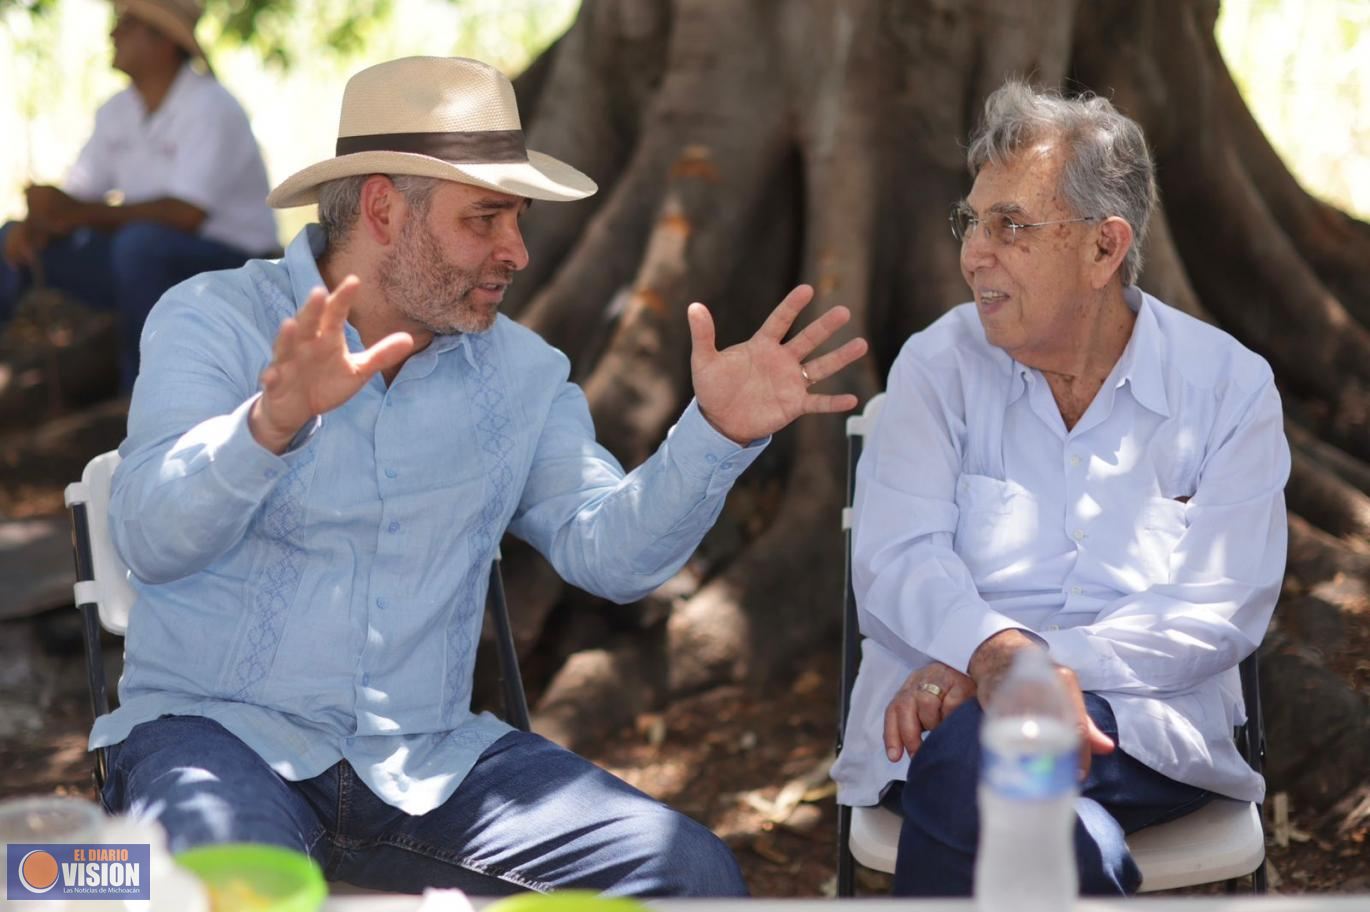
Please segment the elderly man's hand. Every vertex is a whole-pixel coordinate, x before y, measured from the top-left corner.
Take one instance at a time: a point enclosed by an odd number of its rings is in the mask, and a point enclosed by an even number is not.
[[[1016,629],[1007,629],[983,641],[971,656],[968,669],[976,683],[981,704],[987,706],[993,698],[993,694],[1010,668],[1014,655],[1021,649],[1043,649],[1041,642]],[[1080,756],[1080,779],[1088,776],[1093,754],[1107,755],[1117,747],[1112,740],[1098,728],[1088,714],[1082,690],[1073,670],[1057,664],[1055,668],[1065,687],[1075,710],[1081,739]]]
[[[923,733],[934,729],[959,706],[976,695],[976,684],[972,678],[940,662],[935,662],[914,671],[900,688],[887,707],[885,714],[884,739],[888,757],[896,762],[904,751],[912,758],[921,746]]]
[[[813,296],[813,288],[802,284],[790,292],[750,340],[720,351],[716,350],[713,319],[704,304],[692,303],[687,312],[692,338],[691,368],[693,385],[702,414],[721,433],[742,446],[772,434],[803,414],[847,411],[858,405],[855,395],[821,395],[809,393],[809,385],[832,376],[867,352],[865,339],[851,339],[836,350],[806,362],[806,358],[851,318],[845,306],[828,310],[787,343],[783,338]]]

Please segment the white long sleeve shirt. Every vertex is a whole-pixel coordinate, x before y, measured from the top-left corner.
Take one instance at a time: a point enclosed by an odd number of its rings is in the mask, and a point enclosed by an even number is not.
[[[1268,625],[1284,576],[1287,536],[1283,489],[1291,465],[1279,399],[1268,364],[1229,336],[1131,287],[1124,294],[1138,318],[1124,353],[1080,420],[1068,431],[1045,378],[987,342],[973,304],[959,306],[907,342],[891,370],[884,409],[859,463],[854,506],[853,580],[865,642],[841,755],[833,770],[842,804],[872,805],[890,781],[903,779],[908,761],[889,762],[883,746],[883,711],[909,673],[934,659],[964,672],[978,644],[1010,627],[1034,631],[1047,642],[1054,660],[1075,670],[1083,689],[1103,695],[1116,714],[1121,749],[1173,779],[1241,799],[1260,800],[1265,783],[1239,756],[1231,732],[1245,717],[1236,665],[1257,647]]]

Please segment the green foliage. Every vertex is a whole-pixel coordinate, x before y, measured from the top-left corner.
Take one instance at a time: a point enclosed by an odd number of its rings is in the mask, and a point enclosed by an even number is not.
[[[206,13],[210,21],[221,23],[220,44],[250,47],[268,61],[287,69],[299,63],[300,54],[293,39],[300,17],[314,18],[311,30],[317,39],[310,53],[320,52],[343,58],[352,57],[364,51],[375,28],[389,22],[393,9],[393,0],[342,0],[338,2],[301,2],[297,0],[209,0]]]
[[[1370,218],[1370,83],[1365,65],[1370,56],[1370,4],[1362,0],[1223,0],[1216,35],[1227,62],[1247,104],[1279,153],[1306,188],[1337,206],[1365,218]]]
[[[312,29],[318,38],[317,47],[320,51],[342,57],[353,56],[365,49],[369,35],[377,24],[387,22],[393,9],[393,0],[341,0],[337,2],[303,3],[298,0],[206,0],[206,23],[218,24],[215,37],[220,45],[251,47],[265,59],[287,69],[299,62],[299,53],[293,46],[294,23],[302,16],[316,17]],[[42,18],[52,15],[61,0],[0,0],[0,21],[16,13]],[[459,5],[462,0],[450,0]]]
[[[0,18],[12,10],[25,10],[34,15],[45,15],[57,5],[57,0],[0,0]]]

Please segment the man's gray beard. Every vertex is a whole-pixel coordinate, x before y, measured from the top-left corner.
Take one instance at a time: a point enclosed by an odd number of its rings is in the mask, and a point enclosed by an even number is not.
[[[469,332],[479,333],[489,329],[497,319],[498,307],[492,308],[487,317],[465,302],[479,284],[477,275],[447,263],[442,256],[441,249],[429,230],[417,220],[412,220],[404,226],[397,248],[381,265],[378,278],[381,291],[392,309],[434,335],[452,335]],[[500,281],[506,281],[512,276],[501,276]]]

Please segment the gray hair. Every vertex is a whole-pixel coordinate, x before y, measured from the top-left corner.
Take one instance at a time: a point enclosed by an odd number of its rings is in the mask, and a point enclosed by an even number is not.
[[[361,188],[371,175],[365,174],[334,179],[319,186],[318,217],[325,236],[327,248],[336,250],[345,245],[360,213]],[[441,179],[408,175],[386,175],[408,203],[421,217],[427,214],[432,196]]]
[[[973,177],[988,163],[1001,165],[1032,144],[1059,140],[1069,152],[1061,176],[1060,191],[1068,208],[1078,217],[1119,216],[1133,228],[1134,239],[1120,270],[1124,285],[1135,284],[1142,268],[1142,248],[1157,199],[1153,162],[1139,124],[1118,112],[1108,100],[1089,93],[1068,99],[1053,91],[1038,92],[1023,82],[1011,80],[987,97],[983,122],[971,138],[966,161]]]

